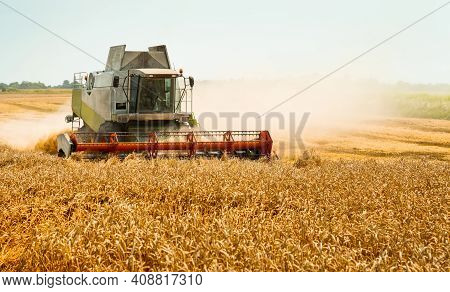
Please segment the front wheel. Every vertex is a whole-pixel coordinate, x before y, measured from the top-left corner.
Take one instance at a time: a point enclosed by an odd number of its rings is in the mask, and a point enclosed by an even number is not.
[[[111,133],[116,133],[123,132],[124,130],[122,125],[120,124],[110,122],[106,122],[101,125],[97,134],[96,135],[95,142],[100,143],[105,142],[109,142],[109,138]]]

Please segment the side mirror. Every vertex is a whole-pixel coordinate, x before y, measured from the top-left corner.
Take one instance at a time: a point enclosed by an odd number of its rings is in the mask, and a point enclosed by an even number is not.
[[[191,88],[195,87],[194,86],[194,82],[195,84],[194,79],[191,75],[189,78],[189,83]]]
[[[74,122],[74,116],[72,115],[67,115],[65,118],[65,122],[68,123]]]
[[[119,86],[119,76],[114,76],[113,83],[113,87],[118,88]]]

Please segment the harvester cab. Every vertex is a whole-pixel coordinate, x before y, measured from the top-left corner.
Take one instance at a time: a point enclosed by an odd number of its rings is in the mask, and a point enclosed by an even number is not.
[[[72,132],[59,135],[57,139],[59,156],[69,157],[73,152],[83,151],[100,154],[112,152],[123,154],[134,152],[148,152],[153,158],[162,153],[191,156],[220,156],[225,153],[238,156],[249,157],[270,156],[272,141],[267,131],[193,131],[197,124],[192,111],[194,77],[184,77],[182,70],[176,71],[171,67],[166,45],[151,47],[146,51],[125,51],[126,45],[110,47],[105,70],[89,73],[83,72],[74,74],[72,97],[72,115],[66,116],[66,122],[72,123]]]
[[[193,122],[192,105],[192,89],[194,82],[192,77],[187,78],[182,75],[182,71],[176,71],[171,68],[166,48],[165,46],[152,47],[145,51],[125,51],[125,45],[110,48],[107,64],[104,71],[88,73],[74,73],[74,87],[72,95],[72,103],[73,115],[68,117],[67,120],[77,122],[79,126],[83,120],[82,132],[129,132],[139,128],[143,131],[150,131],[170,128],[176,130]]]

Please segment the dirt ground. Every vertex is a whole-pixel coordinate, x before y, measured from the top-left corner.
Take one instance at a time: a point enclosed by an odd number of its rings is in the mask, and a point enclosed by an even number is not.
[[[14,93],[0,94],[0,144],[5,144],[17,149],[31,149],[39,140],[68,128],[67,124],[64,121],[64,117],[70,113],[70,99],[71,95],[70,91],[52,90],[47,90],[40,93],[33,91],[22,91],[19,93]]]
[[[0,122],[9,119],[17,118],[18,115],[23,114],[29,114],[35,116],[40,116],[42,117],[49,113],[57,111],[60,107],[69,102],[71,94],[70,91],[65,92],[59,90],[54,93],[25,93],[27,92],[16,93],[0,94]]]
[[[306,133],[305,138],[308,147],[317,148],[325,157],[336,158],[340,158],[347,157],[357,159],[370,157],[371,158],[401,157],[422,158],[426,158],[450,161],[450,121],[444,120],[423,119],[413,118],[398,118],[378,117],[367,120],[360,124],[346,125],[340,128],[338,126],[332,134],[329,130],[326,134],[318,132],[318,134]]]

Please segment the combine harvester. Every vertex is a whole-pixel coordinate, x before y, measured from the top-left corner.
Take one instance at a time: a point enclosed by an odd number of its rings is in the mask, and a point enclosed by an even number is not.
[[[184,77],[182,70],[177,71],[171,68],[166,46],[151,47],[146,51],[125,51],[125,45],[110,47],[109,54],[105,70],[91,73],[75,73],[72,95],[72,115],[66,116],[66,123],[72,123],[72,132],[59,135],[57,139],[58,155],[67,158],[74,152],[84,152],[95,157],[113,153],[123,156],[135,152],[143,152],[154,158],[161,155],[184,157],[220,157],[225,154],[232,156],[254,159],[261,157],[270,157],[273,142],[268,131],[193,131],[197,124],[192,111],[192,89],[194,85],[194,77]]]

